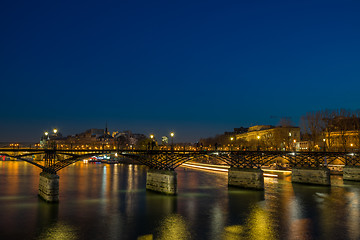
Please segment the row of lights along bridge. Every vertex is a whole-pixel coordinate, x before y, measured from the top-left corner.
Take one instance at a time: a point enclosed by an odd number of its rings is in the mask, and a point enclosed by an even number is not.
[[[171,143],[171,150],[196,150],[200,149],[209,150],[230,150],[230,151],[234,150],[234,142],[235,138],[230,136],[230,143],[228,147],[222,148],[224,147],[218,147],[216,143],[214,147],[203,147],[202,145],[193,147],[192,146],[186,147],[186,146],[174,148],[174,139],[175,133],[170,131]],[[111,146],[108,144],[104,143],[100,145],[92,147],[88,145],[74,146],[70,143],[70,147],[63,144],[55,146],[58,148],[72,149],[79,150],[84,149],[91,150],[112,149],[116,149],[116,146]],[[157,144],[154,134],[150,134],[150,141],[146,147],[147,150],[154,150]],[[50,140],[50,136],[48,131],[45,131],[44,134],[46,140]],[[15,147],[19,148],[21,146],[17,143],[13,143],[15,144],[10,144],[10,147],[16,148]],[[260,136],[257,136],[258,141],[257,148],[258,152],[260,149]],[[40,144],[36,144],[33,146],[37,148],[40,147],[49,147]],[[52,130],[55,137],[59,131],[56,128]],[[160,146],[159,149],[164,150],[168,150],[166,146]],[[130,145],[126,147],[130,149],[135,149],[134,145]],[[325,149],[325,139],[323,139],[324,143],[324,151]],[[296,143],[296,139],[294,139],[294,144]],[[289,133],[290,138],[292,133]],[[239,148],[235,149],[239,151]]]
[[[64,144],[60,144],[56,143],[57,138],[59,133],[57,129],[53,129],[53,134],[51,137],[48,131],[44,131],[44,135],[42,138],[41,144],[35,144],[35,147],[55,147],[59,149],[90,150],[109,150],[113,149],[113,150],[122,148],[123,149],[144,149],[145,146],[147,150],[153,150],[158,149],[165,150],[169,150],[168,145],[168,138],[164,137],[161,145],[158,145],[154,134],[149,134],[149,141],[143,142],[141,147],[135,147],[135,144],[127,144],[125,147],[123,146],[120,147],[115,141],[111,143],[107,141],[105,137],[103,141],[95,142],[88,142],[88,144],[78,144],[74,143]],[[170,131],[171,142],[170,149],[173,150],[180,150],[180,148],[174,148],[174,141],[175,133]],[[19,144],[15,145],[19,147]],[[165,142],[164,139],[165,138]]]
[[[231,151],[236,150],[240,150],[238,147],[234,149],[234,141],[235,139],[232,135],[230,138],[230,144],[226,147],[218,147],[216,143],[215,146],[211,147],[195,146],[185,146],[179,147],[181,146],[174,147],[174,139],[175,133],[170,131],[171,142],[170,149],[173,150],[185,150],[183,149],[192,150],[198,150],[199,148],[205,150],[229,150]],[[74,149],[79,150],[84,149],[93,149],[97,150],[106,149],[117,149],[118,146],[112,146],[106,142],[102,142],[101,144],[97,144],[97,146],[88,144],[78,146],[70,144],[70,147],[65,144],[57,144],[56,146],[57,148]],[[169,150],[168,146],[163,144],[159,146],[156,141],[154,134],[150,134],[150,140],[145,147],[147,150],[152,150],[156,149],[165,150]],[[256,148],[258,151],[263,149],[260,148],[260,140],[261,138],[258,134],[257,139],[257,146]],[[144,147],[136,147],[133,145],[129,145],[124,148],[135,149],[143,149]],[[45,131],[44,134],[46,140],[50,140],[50,136],[48,131]],[[17,142],[9,145],[14,148],[20,148],[20,146]],[[326,151],[326,140],[324,137],[323,142],[323,151]],[[40,144],[36,144],[32,146],[36,148],[41,147],[49,147]],[[54,136],[57,136],[58,131],[57,129],[53,129]],[[295,150],[296,139],[293,139],[293,145]],[[289,133],[289,138],[291,138],[291,133]]]

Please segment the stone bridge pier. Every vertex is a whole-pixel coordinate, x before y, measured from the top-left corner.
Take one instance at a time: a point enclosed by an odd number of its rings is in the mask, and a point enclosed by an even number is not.
[[[330,185],[330,170],[326,167],[320,167],[318,168],[292,168],[292,182],[299,183],[309,184],[320,185]]]
[[[170,195],[176,195],[177,193],[177,173],[173,170],[165,170],[149,169],[147,173],[146,184],[146,189],[157,192]]]
[[[59,176],[56,174],[45,172],[44,171],[40,173],[39,188],[39,197],[48,202],[58,202],[59,200]]]
[[[261,169],[249,168],[239,168],[231,167],[228,172],[228,185],[238,187],[251,189],[258,190],[264,190],[264,181],[263,172]]]
[[[345,166],[343,169],[343,178],[344,180],[355,181],[360,181],[360,166]]]

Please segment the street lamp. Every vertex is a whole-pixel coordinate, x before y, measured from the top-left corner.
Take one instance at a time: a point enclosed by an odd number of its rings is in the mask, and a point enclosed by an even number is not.
[[[290,145],[290,139],[292,135],[291,131],[290,133],[289,131],[288,144],[288,150],[291,150]]]
[[[235,137],[230,137],[230,142],[231,140],[230,147],[230,151],[232,151],[232,146],[234,138]]]
[[[150,134],[151,144],[150,148],[151,148],[152,151],[154,147],[154,135],[152,134]]]
[[[56,129],[57,128],[53,129],[53,133],[55,134],[59,131]]]
[[[45,137],[45,140],[49,140],[49,132],[45,131],[44,133]]]
[[[171,132],[170,134],[171,138],[171,150],[174,150],[173,143],[173,138],[175,134],[173,133],[175,132]]]
[[[323,148],[325,149],[323,150],[325,154],[325,151],[326,153],[326,140],[327,139],[323,138],[324,146]],[[324,165],[327,166],[327,161],[326,154],[324,157]]]
[[[294,151],[296,151],[296,139],[293,140],[294,144]]]
[[[260,136],[259,135],[257,136],[258,142],[257,151],[259,151],[259,146]]]

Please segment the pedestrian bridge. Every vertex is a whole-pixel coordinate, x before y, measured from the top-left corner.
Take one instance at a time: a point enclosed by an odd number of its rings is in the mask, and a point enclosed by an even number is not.
[[[210,160],[220,162],[229,166],[228,179],[228,185],[262,190],[264,188],[262,166],[268,166],[276,161],[280,158],[292,171],[292,181],[295,182],[313,184],[330,185],[330,172],[326,165],[333,164],[340,164],[345,165],[344,170],[344,179],[351,180],[360,181],[360,153],[348,152],[305,152],[283,151],[217,151],[213,150],[209,151],[205,150],[198,151],[148,150],[131,150],[127,149],[105,150],[68,150],[52,148],[37,149],[27,148],[21,148],[15,149],[5,148],[0,150],[0,155],[14,158],[20,160],[25,161],[42,169],[42,173],[40,174],[39,195],[46,200],[51,202],[58,201],[59,187],[59,177],[56,172],[78,161],[94,156],[109,154],[132,159],[141,164],[148,166],[147,181],[146,189],[168,194],[177,194],[177,179],[175,169],[188,161],[196,161],[205,162]]]

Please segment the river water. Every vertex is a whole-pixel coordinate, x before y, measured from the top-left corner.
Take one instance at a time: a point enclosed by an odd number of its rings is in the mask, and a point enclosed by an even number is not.
[[[207,172],[186,168],[178,168],[178,196],[166,196],[145,190],[146,178],[146,168],[142,166],[121,164],[113,165],[87,163],[79,162],[58,172],[60,179],[60,202],[56,204],[45,203],[37,197],[39,176],[40,170],[27,163],[15,161],[0,161],[0,239],[165,239],[328,239],[360,239],[360,183],[343,183],[341,176],[332,176],[332,186],[328,187],[292,184],[289,179],[265,178],[265,191],[253,191],[227,187],[227,173]]]

